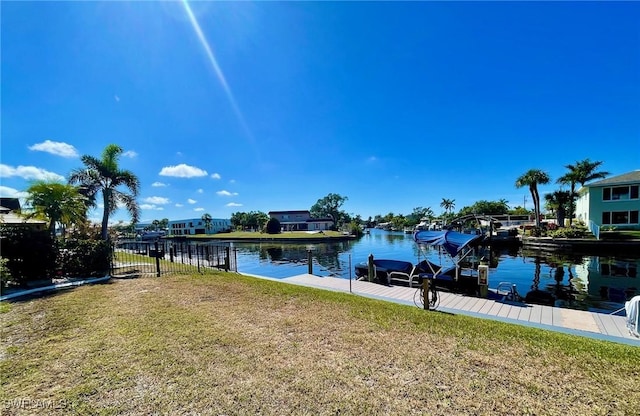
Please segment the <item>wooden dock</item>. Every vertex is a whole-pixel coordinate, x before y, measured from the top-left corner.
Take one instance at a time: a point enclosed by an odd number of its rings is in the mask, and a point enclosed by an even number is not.
[[[439,291],[440,303],[436,309],[448,313],[461,314],[536,327],[600,339],[640,346],[640,339],[631,336],[625,325],[625,317],[614,315],[531,304],[492,300]],[[278,280],[289,283],[342,292],[351,292],[357,295],[406,304],[413,305],[417,289],[400,286],[386,286],[370,282],[328,277],[319,277],[308,273]]]

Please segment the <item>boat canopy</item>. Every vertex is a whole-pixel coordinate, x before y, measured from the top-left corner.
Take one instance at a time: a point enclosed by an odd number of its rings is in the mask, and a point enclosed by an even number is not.
[[[419,244],[423,244],[435,246],[442,246],[452,257],[458,255],[466,247],[471,243],[481,238],[481,235],[460,233],[452,230],[432,231],[425,230],[423,231],[418,231],[414,233],[414,240]]]

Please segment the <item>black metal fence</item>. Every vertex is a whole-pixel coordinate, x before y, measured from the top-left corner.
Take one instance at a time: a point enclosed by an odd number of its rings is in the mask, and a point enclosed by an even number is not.
[[[164,274],[191,273],[207,273],[220,270],[237,272],[237,251],[228,244],[222,243],[162,240],[155,241],[121,240],[113,245],[111,267],[111,275],[115,277],[135,277],[143,275],[149,275],[160,276]]]

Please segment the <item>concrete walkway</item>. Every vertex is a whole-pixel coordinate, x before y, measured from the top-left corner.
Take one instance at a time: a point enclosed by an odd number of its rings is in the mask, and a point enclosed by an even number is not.
[[[524,303],[492,300],[439,291],[440,303],[436,310],[454,314],[460,314],[541,328],[565,333],[632,345],[640,347],[640,339],[631,336],[625,324],[625,317],[600,313]],[[357,295],[410,305],[415,305],[414,298],[418,289],[399,286],[386,286],[369,282],[303,274],[283,279],[273,279],[287,283],[343,292],[351,292]]]

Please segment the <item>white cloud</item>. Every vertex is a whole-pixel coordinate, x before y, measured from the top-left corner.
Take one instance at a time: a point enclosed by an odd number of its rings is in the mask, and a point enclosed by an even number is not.
[[[120,101],[120,97],[118,95],[114,95],[114,98],[116,102],[119,102]]]
[[[137,157],[138,153],[132,150],[127,150],[129,151],[125,151],[122,155],[126,157],[133,158]]]
[[[55,173],[47,171],[43,169],[32,166],[19,166],[16,168],[4,164],[0,164],[0,177],[12,177],[16,176],[28,180],[40,180],[63,181],[65,180],[64,176],[59,175]]]
[[[176,202],[175,207],[176,207],[180,208],[184,206],[183,204],[177,203]]]
[[[370,156],[367,160],[367,162],[372,163],[377,161],[378,160],[376,156]]]
[[[193,210],[196,211],[200,212],[205,210],[204,208],[200,207],[196,208]]]
[[[201,194],[204,193],[204,190],[200,188],[200,189],[197,190],[197,193]]]
[[[151,186],[154,187],[167,187],[168,185],[164,183],[156,181],[157,182],[152,183]]]
[[[186,201],[190,204],[193,204],[197,203],[197,200],[195,200],[190,198]]]
[[[216,193],[221,196],[236,196],[239,194],[236,192],[232,192],[234,193],[224,190],[220,190],[222,191],[217,191]]]
[[[211,173],[211,178],[216,179],[221,179],[221,175],[217,173],[213,173],[212,175]]]
[[[232,203],[234,202],[226,204],[227,207],[238,207],[243,206],[243,204],[237,203]]]
[[[77,151],[74,146],[68,144],[63,142],[56,142],[49,140],[45,140],[44,142],[35,144],[31,146],[28,146],[29,150],[37,151],[41,151],[60,156],[68,158],[78,157],[79,155]]]
[[[237,182],[236,181],[235,179],[231,179],[230,181],[229,179],[229,183],[233,184]]]
[[[1,197],[12,198],[26,198],[29,194],[26,192],[16,190],[16,189],[0,185],[0,195]]]
[[[160,207],[153,204],[141,204],[140,207],[140,209],[147,210],[158,210],[160,211],[164,209],[163,207]]]
[[[169,199],[164,197],[152,196],[153,197],[148,197],[143,200],[145,202],[152,204],[157,204],[161,205],[170,203]]]
[[[163,167],[158,175],[164,176],[168,176],[186,178],[207,176],[207,172],[206,171],[196,167],[183,164],[178,165],[174,166]]]

